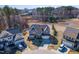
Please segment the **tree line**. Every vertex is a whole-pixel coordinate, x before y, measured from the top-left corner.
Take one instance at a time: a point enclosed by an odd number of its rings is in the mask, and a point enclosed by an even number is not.
[[[33,18],[36,19],[46,22],[56,22],[57,19],[57,21],[60,20],[65,19],[76,18],[77,17],[79,13],[79,9],[75,7],[71,6],[63,6],[55,8],[53,7],[40,7],[33,10],[32,13]]]
[[[14,28],[20,27],[22,30],[24,27],[28,27],[27,23],[25,23],[25,22],[19,14],[19,10],[15,8],[10,7],[6,5],[7,6],[5,6],[2,8],[0,8],[0,32],[5,29]]]

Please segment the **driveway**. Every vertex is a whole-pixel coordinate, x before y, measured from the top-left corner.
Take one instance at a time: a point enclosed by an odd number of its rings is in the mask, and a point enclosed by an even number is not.
[[[51,50],[46,49],[42,49],[30,50],[26,49],[21,53],[24,54],[59,54],[61,53],[53,49]]]

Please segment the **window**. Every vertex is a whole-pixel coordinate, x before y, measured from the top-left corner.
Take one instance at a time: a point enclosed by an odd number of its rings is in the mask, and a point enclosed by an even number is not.
[[[32,30],[35,30],[35,28],[32,28]]]
[[[71,37],[69,37],[69,40],[71,40]]]
[[[66,37],[67,36],[63,35],[63,38],[66,39]]]
[[[77,38],[78,40],[79,38],[79,32]]]
[[[67,37],[66,35],[66,39],[69,39],[68,35]]]

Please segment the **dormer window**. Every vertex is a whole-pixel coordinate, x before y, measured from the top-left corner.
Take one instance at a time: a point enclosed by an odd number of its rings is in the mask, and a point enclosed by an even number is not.
[[[68,35],[67,37],[66,35],[66,39],[69,39]]]
[[[64,35],[64,37],[63,35],[64,39],[68,38]]]
[[[69,40],[71,40],[71,37],[69,37]]]
[[[32,30],[35,30],[35,28],[32,28]]]

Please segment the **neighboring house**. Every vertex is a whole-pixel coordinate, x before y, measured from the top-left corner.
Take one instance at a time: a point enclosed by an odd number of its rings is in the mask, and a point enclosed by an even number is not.
[[[79,15],[77,15],[78,20],[79,19]]]
[[[0,53],[13,53],[11,54],[16,53],[17,50],[22,51],[27,47],[24,41],[24,39],[22,35],[22,34],[19,29],[14,29],[16,28],[12,29],[8,29],[2,32],[0,35],[2,34],[2,36],[0,38]]]
[[[79,50],[79,29],[73,28],[72,27],[68,27],[65,31],[63,35],[63,39],[62,44],[63,44],[68,47],[74,50]]]
[[[37,45],[38,46],[43,46],[45,44],[50,44],[50,30],[48,26],[49,25],[45,25],[33,24],[30,29],[29,34],[30,32],[28,40],[32,40],[33,44]]]

